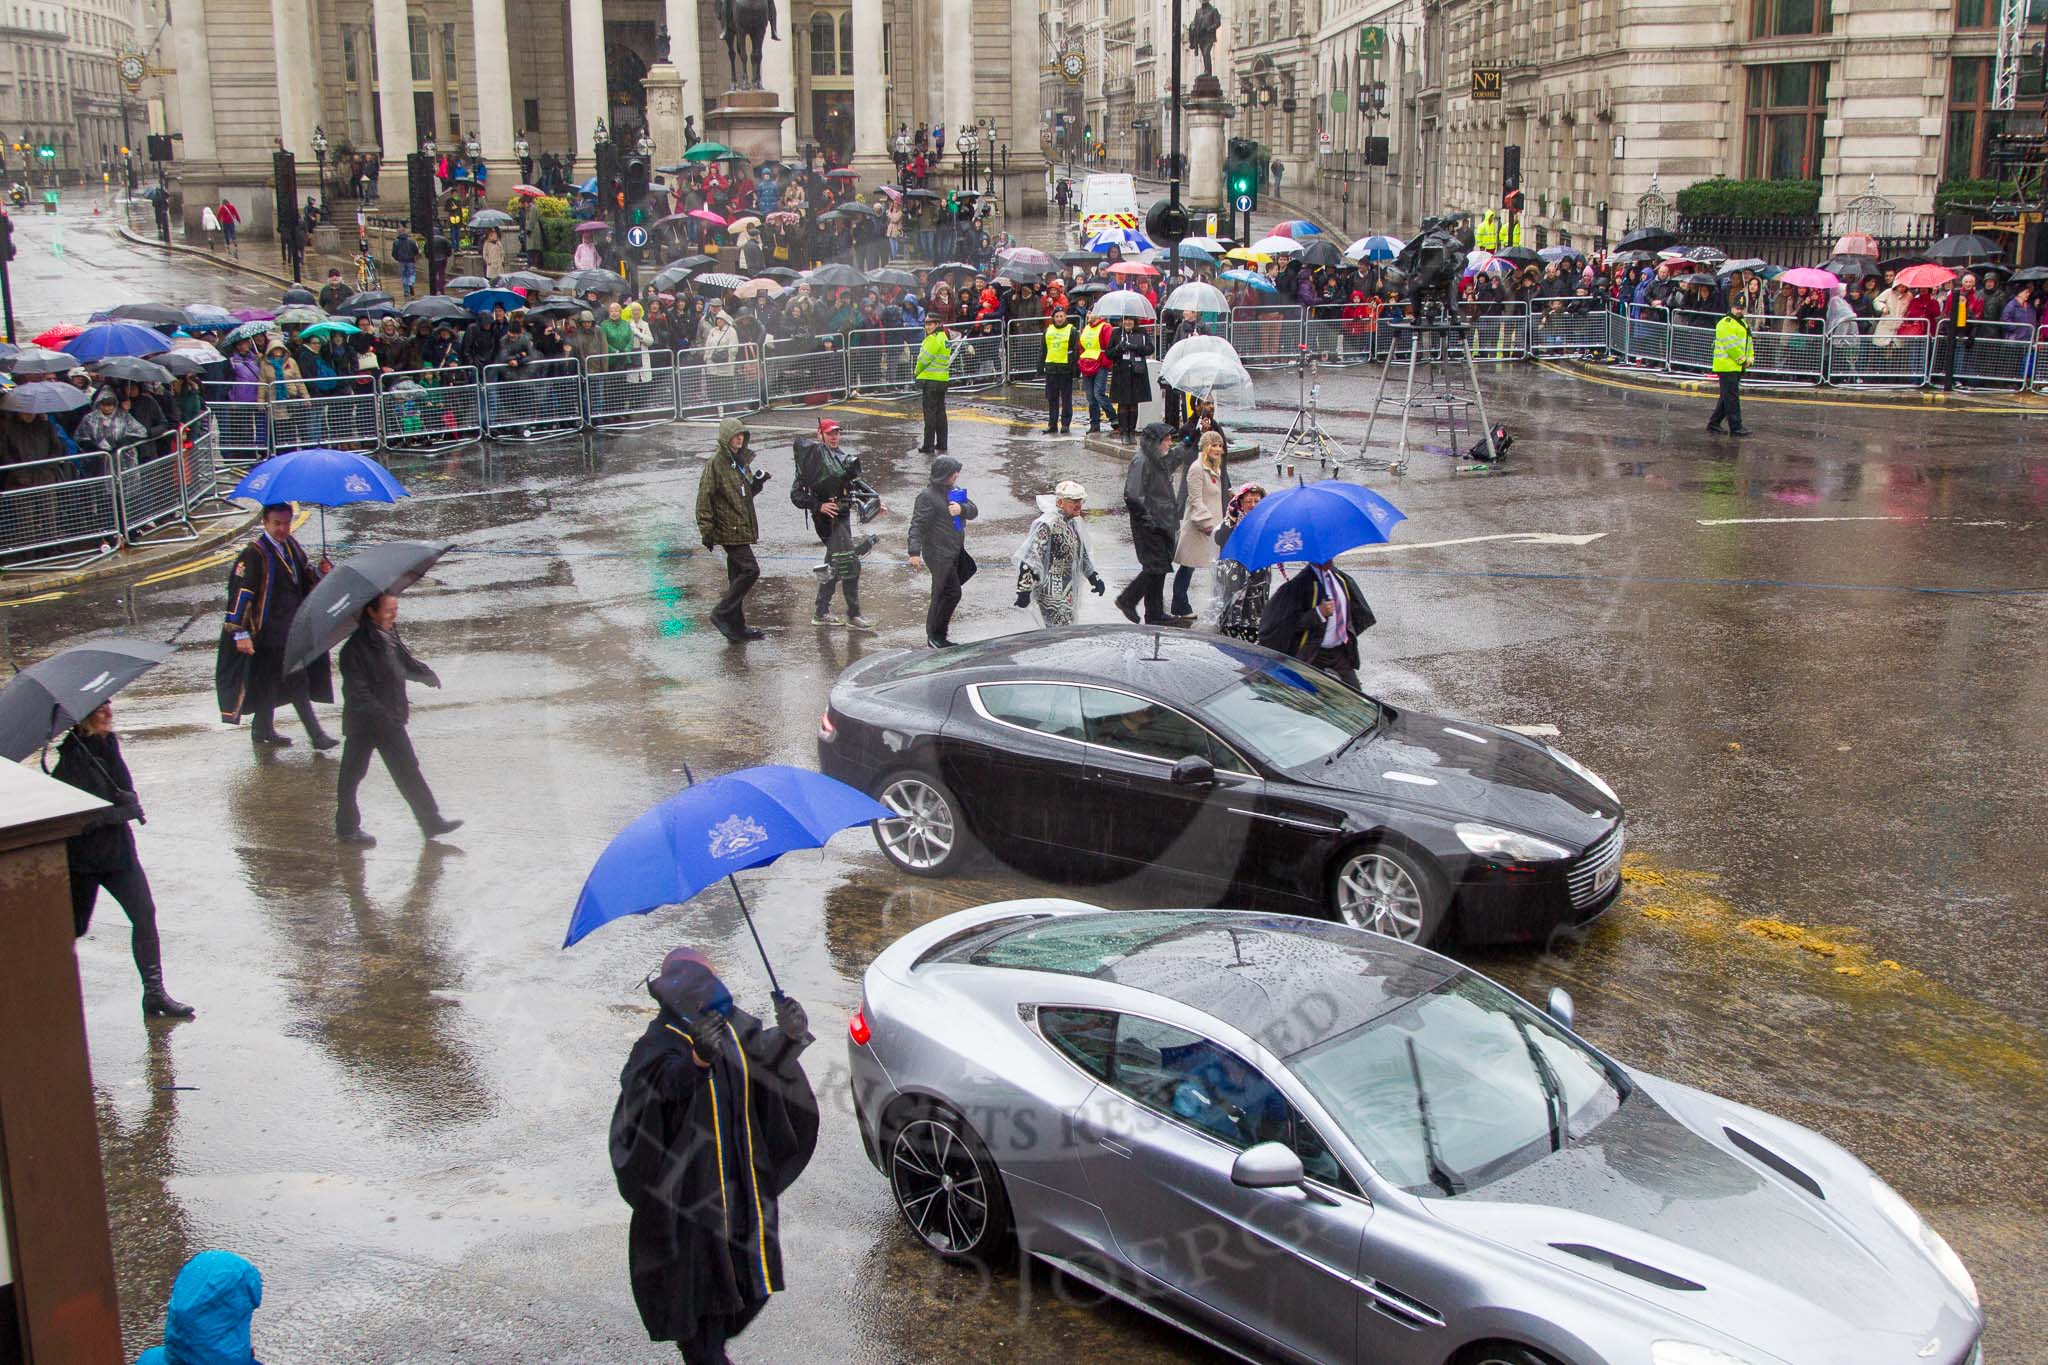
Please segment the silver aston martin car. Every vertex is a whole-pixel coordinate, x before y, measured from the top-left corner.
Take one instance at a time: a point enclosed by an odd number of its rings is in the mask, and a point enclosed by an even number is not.
[[[1983,1317],[1970,1275],[1940,1234],[1856,1158],[1818,1134],[1767,1114],[1624,1066],[1578,1038],[1562,991],[1544,1013],[1454,960],[1330,921],[1231,911],[1107,911],[1069,900],[1035,899],[959,911],[902,937],[872,963],[848,1035],[862,1140],[913,1232],[943,1258],[995,1263],[1018,1249],[1247,1360],[1463,1365],[1978,1365]]]

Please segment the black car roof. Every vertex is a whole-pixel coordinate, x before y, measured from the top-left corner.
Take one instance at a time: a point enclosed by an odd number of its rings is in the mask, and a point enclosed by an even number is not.
[[[967,957],[977,964],[1087,976],[1174,1000],[1225,1021],[1284,1058],[1349,1031],[1461,974],[1465,969],[1434,954],[1341,925],[1291,916],[1219,910],[1203,912],[1106,912],[1036,920],[974,945]],[[1105,951],[1098,960],[1069,950],[1092,929],[1100,930]]]
[[[982,682],[1022,676],[1131,685],[1167,701],[1186,704],[1210,695],[1248,671],[1266,666],[1282,657],[1241,641],[1161,627],[1092,625],[1021,633],[935,651],[917,651],[904,658],[885,656],[854,676],[858,686],[877,686],[919,678],[929,681],[942,677],[961,682]]]

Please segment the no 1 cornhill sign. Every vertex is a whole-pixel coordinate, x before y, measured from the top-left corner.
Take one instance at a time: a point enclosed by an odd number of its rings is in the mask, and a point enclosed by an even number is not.
[[[1471,99],[1476,100],[1490,100],[1497,101],[1502,98],[1502,68],[1498,66],[1475,67],[1471,70]]]

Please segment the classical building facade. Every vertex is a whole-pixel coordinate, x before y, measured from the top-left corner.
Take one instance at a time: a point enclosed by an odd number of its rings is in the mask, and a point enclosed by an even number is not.
[[[120,165],[120,148],[143,135],[146,120],[142,100],[129,93],[116,68],[121,56],[136,46],[137,12],[132,0],[8,0],[0,5],[0,156],[4,156],[8,176],[28,178],[97,179],[103,167]],[[49,146],[56,156],[46,159],[36,155],[38,147]]]
[[[670,59],[683,78],[683,107],[706,132],[706,114],[733,83],[713,8],[684,0],[176,0],[170,16],[165,104],[189,226],[201,203],[225,191],[261,231],[269,226],[273,151],[280,145],[296,153],[303,196],[318,179],[312,133],[320,128],[330,148],[329,165],[374,151],[383,160],[382,195],[403,195],[403,159],[428,132],[444,150],[476,137],[496,183],[515,183],[515,140],[525,139],[530,155],[573,157],[578,177],[592,173],[594,129],[601,118],[613,130],[639,127],[646,107],[642,82],[667,31]],[[951,138],[970,123],[1024,166],[1043,167],[1039,158],[1041,48],[1035,4],[1022,0],[780,0],[777,35],[764,48],[763,83],[794,116],[783,127],[785,154],[826,146],[876,174],[890,167],[890,142],[899,126],[945,125]]]

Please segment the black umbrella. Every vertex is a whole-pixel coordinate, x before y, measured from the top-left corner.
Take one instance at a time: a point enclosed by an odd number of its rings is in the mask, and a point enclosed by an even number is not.
[[[317,295],[311,290],[298,285],[286,290],[280,297],[281,304],[285,306],[300,305],[317,305]]]
[[[1083,296],[1104,294],[1112,292],[1113,286],[1101,281],[1092,280],[1075,285],[1067,291],[1070,297],[1079,298]]]
[[[1499,258],[1519,264],[1542,265],[1541,258],[1535,250],[1524,246],[1510,246],[1493,253]],[[1306,259],[1306,250],[1302,255]]]
[[[137,322],[156,327],[164,328],[185,326],[190,320],[184,310],[161,303],[144,302],[121,305],[108,311],[107,318]]]
[[[1646,250],[1632,250],[1623,251],[1619,250],[1607,255],[1606,260],[1611,264],[1630,265],[1651,263],[1658,259],[1654,252]]]
[[[431,295],[408,302],[400,311],[405,317],[435,321],[466,322],[474,321],[475,316],[453,299],[437,295]]]
[[[965,262],[948,262],[931,267],[927,272],[927,278],[936,278],[953,274],[966,274],[971,275],[981,273],[979,267]]]
[[[551,277],[532,271],[515,271],[499,276],[494,282],[494,287],[508,289],[522,289],[531,292],[552,292],[556,281]]]
[[[386,291],[362,291],[351,295],[340,304],[336,311],[343,314],[353,314],[372,307],[393,305],[393,297]]]
[[[681,271],[686,274],[709,268],[717,264],[716,259],[708,255],[696,254],[676,259],[668,263],[664,271]]]
[[[481,290],[490,287],[490,282],[483,276],[466,275],[447,281],[443,287],[444,292]]]
[[[2015,285],[2033,283],[2037,284],[2048,280],[2048,267],[2035,266],[2023,268],[2013,273],[2007,283]]]
[[[1880,272],[1895,272],[1917,264],[1924,263],[1927,258],[1923,255],[1910,254],[1883,259],[1879,263]]]
[[[1726,253],[1715,247],[1704,245],[1690,247],[1685,254],[1685,259],[1698,264],[1709,265],[1718,265],[1727,259]]]
[[[688,283],[691,277],[691,271],[671,267],[655,275],[650,282],[653,288],[659,293],[669,293]]]
[[[589,269],[570,273],[562,277],[558,284],[559,291],[578,295],[592,291],[624,296],[632,294],[632,289],[621,276],[603,270]]]
[[[131,356],[116,356],[97,363],[90,367],[96,375],[104,379],[157,384],[168,383],[172,378],[171,372],[159,363]]]
[[[303,601],[293,617],[285,648],[285,673],[303,668],[345,639],[357,626],[362,609],[383,593],[398,593],[417,582],[452,545],[402,541],[378,544],[337,564]]]
[[[1678,237],[1671,231],[1662,227],[1641,227],[1628,233],[1617,242],[1617,248],[1621,250],[1640,250],[1654,253],[1675,246]]]
[[[1342,252],[1333,243],[1322,237],[1316,237],[1305,243],[1296,258],[1304,264],[1313,267],[1332,267],[1343,264]],[[1529,252],[1530,258],[1534,260],[1534,252]],[[1526,250],[1526,248],[1511,248],[1511,250]]]
[[[909,199],[938,200],[943,197],[936,192],[921,187],[917,187],[904,191],[904,196]]]
[[[835,206],[830,212],[834,214],[862,216],[872,218],[878,216],[878,211],[871,205],[859,200],[850,199]]]
[[[1089,266],[1100,262],[1104,258],[1096,253],[1083,250],[1070,250],[1057,253],[1054,258],[1057,263],[1064,266]]]
[[[589,311],[589,305],[580,299],[569,298],[550,300],[529,308],[526,313],[529,320],[574,316]]]
[[[867,277],[869,283],[879,286],[906,288],[917,288],[919,283],[915,276],[904,270],[884,267],[868,272]]]
[[[696,168],[689,164],[680,163],[655,168],[657,173],[666,175],[687,174]]]
[[[819,267],[805,277],[815,288],[857,288],[865,285],[867,281],[861,272],[841,263],[833,262]]]
[[[786,267],[772,267],[759,272],[759,277],[773,279],[782,284],[791,285],[802,279],[801,273]]]
[[[67,649],[19,672],[0,691],[0,756],[17,763],[99,707],[139,676],[174,653],[171,645],[147,641],[108,639]]]
[[[1699,272],[1682,277],[1680,283],[1691,286],[1713,287],[1718,284],[1718,279],[1713,273]]]
[[[1819,267],[1846,281],[1856,280],[1866,276],[1874,276],[1880,273],[1876,258],[1866,255],[1842,254],[1832,256]]]
[[[181,377],[202,374],[209,363],[200,356],[180,349],[158,355],[153,363],[159,365],[175,377]]]
[[[1974,265],[1997,260],[2005,254],[2004,247],[1996,241],[1970,233],[1945,236],[1927,248],[1924,254],[1927,260],[1947,266]]]

